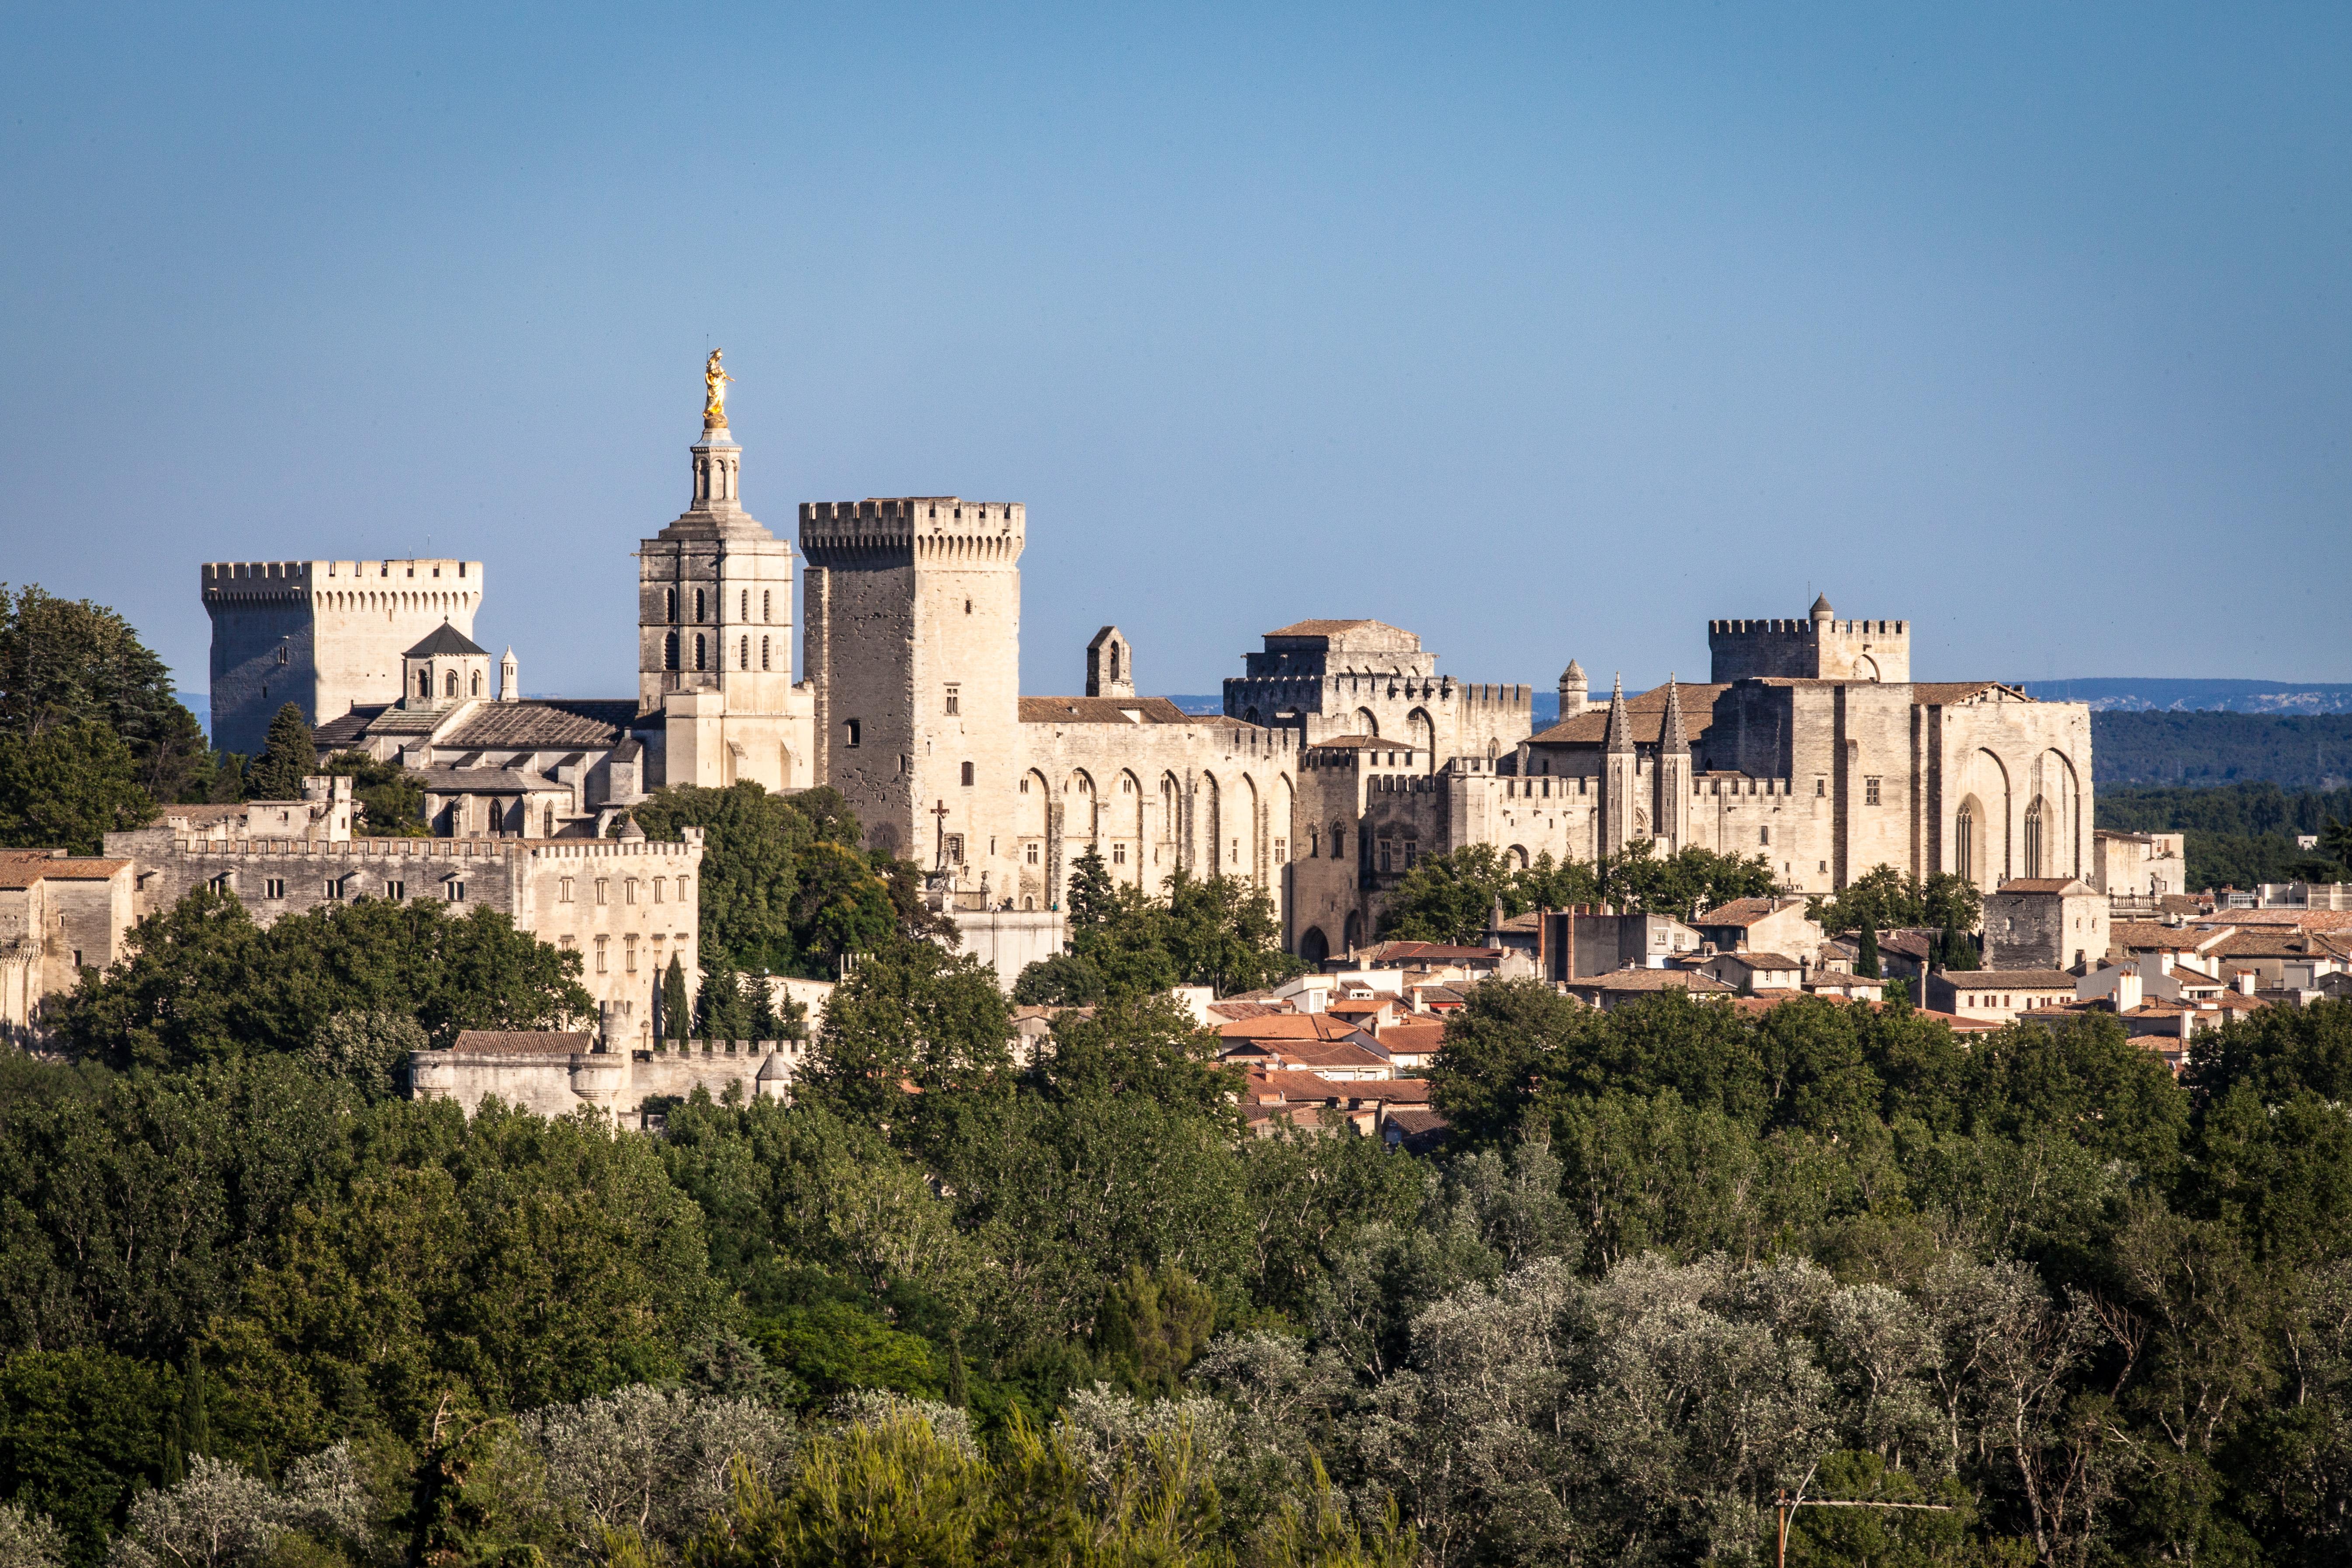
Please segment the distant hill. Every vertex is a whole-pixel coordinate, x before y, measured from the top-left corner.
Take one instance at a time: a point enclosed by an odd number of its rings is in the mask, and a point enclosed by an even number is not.
[[[2215,711],[2269,714],[2352,714],[2352,685],[2239,679],[2158,679],[2129,677],[2015,682],[2037,700],[2086,702],[2094,711]]]
[[[2352,711],[2156,708],[2156,698],[2184,703],[2196,695],[2273,700],[2345,700],[2352,708],[2352,686],[2291,689],[2277,684],[2246,681],[2115,681],[2027,682],[2029,693],[2042,700],[2091,702],[2095,786],[2155,785],[2205,787],[2264,781],[2291,791],[2339,789],[2352,783]],[[1557,721],[1557,692],[1539,689],[1533,698],[1533,723],[1538,731]],[[1188,713],[1213,714],[1222,710],[1217,694],[1190,694],[1169,699]]]

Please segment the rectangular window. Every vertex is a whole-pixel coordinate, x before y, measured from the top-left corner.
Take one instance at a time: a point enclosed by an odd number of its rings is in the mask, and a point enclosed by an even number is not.
[[[599,974],[607,973],[608,964],[607,953],[609,938],[603,935],[595,937],[594,972]]]
[[[750,601],[749,589],[741,591],[740,620],[750,621]]]
[[[963,863],[963,837],[959,834],[950,834],[944,837],[944,857],[948,864],[960,865]]]
[[[966,760],[961,766],[961,784],[965,787],[971,787],[974,783],[974,763]]]
[[[861,745],[861,721],[855,719],[851,719],[845,721],[845,744],[846,748],[855,749]]]
[[[569,903],[573,902],[574,884],[574,878],[563,877],[559,879],[559,902]]]
[[[954,716],[960,714],[960,685],[950,683],[945,687],[945,714]]]
[[[1409,871],[1417,864],[1418,841],[1405,840],[1403,847],[1403,868]]]
[[[609,890],[609,879],[598,878],[595,883],[595,903],[600,906],[607,905]]]
[[[1877,776],[1866,776],[1865,781],[1865,805],[1874,806],[1881,804],[1880,792],[1881,779]]]
[[[341,883],[330,878],[323,882],[322,896],[329,900],[339,900],[341,897]]]
[[[1276,865],[1286,864],[1287,855],[1287,838],[1277,837],[1274,841],[1274,860]]]
[[[1026,865],[1034,866],[1039,865],[1040,847],[1034,843],[1030,843],[1024,847],[1024,858]]]
[[[286,885],[282,879],[265,879],[265,897],[274,899],[285,898]]]
[[[637,969],[637,938],[635,934],[625,935],[625,970],[628,973],[635,973]]]
[[[653,902],[657,905],[665,902],[665,879],[656,876],[651,881]]]
[[[1114,865],[1124,866],[1127,862],[1127,846],[1123,843],[1115,843],[1113,847],[1113,854],[1112,860]]]
[[[1816,777],[1816,798],[1826,797],[1826,777]]]
[[[681,903],[687,901],[688,898],[688,879],[680,876],[677,880],[677,898]]]
[[[625,905],[635,906],[638,901],[638,879],[633,877],[624,879]]]
[[[466,884],[461,880],[452,880],[446,884],[448,902],[463,902],[466,898]]]
[[[1392,870],[1392,847],[1391,841],[1381,838],[1377,843],[1377,855],[1378,869],[1384,873]]]
[[[1769,846],[1771,841],[1769,826],[1759,827],[1759,844]]]

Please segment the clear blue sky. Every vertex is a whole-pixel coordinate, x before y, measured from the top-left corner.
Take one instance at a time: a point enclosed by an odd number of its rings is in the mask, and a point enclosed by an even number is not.
[[[1028,503],[1024,676],[1030,691],[1074,690],[1095,627],[1122,624],[1150,689],[1211,691],[1263,630],[1300,616],[1372,616],[1416,629],[1458,677],[1549,684],[1571,654],[1604,680],[1704,676],[1707,616],[1797,615],[1824,587],[1844,615],[1911,617],[1921,678],[2146,675],[2352,680],[2352,9],[2336,6],[1374,7],[564,8],[15,8],[0,64],[0,577],[116,604],[197,689],[209,636],[195,588],[202,560],[460,552],[489,563],[481,640],[517,647],[529,690],[617,695],[633,690],[633,545],[683,506],[703,353],[726,348],[749,506],[788,537],[799,500],[939,491]]]

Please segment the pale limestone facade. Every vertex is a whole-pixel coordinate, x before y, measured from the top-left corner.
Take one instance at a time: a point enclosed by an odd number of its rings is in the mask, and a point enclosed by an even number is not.
[[[211,739],[216,747],[250,755],[261,751],[269,721],[286,702],[295,702],[314,726],[342,716],[360,704],[389,704],[403,696],[404,653],[444,623],[469,637],[483,592],[482,563],[447,558],[209,563],[200,569],[201,597],[212,623],[210,671]]]
[[[1019,690],[1020,557],[1026,542],[1024,506],[929,495],[802,506],[801,547],[806,561],[804,661],[814,692],[820,777],[844,793],[866,826],[868,845],[908,858],[930,872],[942,899],[959,910],[1043,915],[1060,910],[1072,864],[1092,846],[1117,879],[1154,891],[1175,870],[1251,879],[1282,900],[1296,789],[1296,735],[1252,723],[1187,716],[1161,698],[1136,698],[1132,646],[1111,626],[1087,648],[1087,697],[1024,697]]]
[[[2084,705],[2037,702],[1998,682],[1910,683],[1907,622],[1838,620],[1824,598],[1806,621],[1712,622],[1713,680],[1589,703],[1582,669],[1572,662],[1561,679],[1562,720],[1544,732],[1514,736],[1494,756],[1447,754],[1369,734],[1332,735],[1308,744],[1302,757],[1289,929],[1293,950],[1316,957],[1369,942],[1385,898],[1419,858],[1481,842],[1520,865],[1545,854],[1589,863],[1645,839],[1668,855],[1688,846],[1768,861],[1789,891],[1832,893],[1880,864],[1911,873],[1958,872],[1989,891],[2012,877],[2089,877],[2093,868],[2090,720]]]
[[[307,803],[253,803],[238,807],[168,807],[154,826],[106,836],[107,852],[134,868],[125,926],[171,906],[199,887],[234,893],[262,926],[289,914],[363,898],[442,900],[457,914],[488,906],[543,942],[583,955],[582,983],[598,1003],[599,1017],[589,1021],[612,1049],[651,1042],[656,993],[670,956],[677,957],[690,994],[699,986],[697,888],[703,848],[700,830],[688,828],[682,842],[654,842],[635,832],[620,838],[536,840],[509,837],[370,838],[352,835],[347,778],[313,779]]]
[[[661,732],[660,783],[719,787],[751,780],[774,792],[803,788],[819,780],[814,752],[813,691],[792,677],[792,550],[742,508],[740,496],[741,450],[722,423],[707,418],[703,438],[690,448],[691,500],[687,511],[639,547],[638,703],[646,726],[658,714]]]
[[[634,1049],[600,1048],[594,1036],[553,1033],[513,1034],[467,1032],[448,1048],[416,1052],[409,1059],[413,1099],[457,1100],[469,1116],[492,1096],[511,1106],[554,1118],[588,1107],[630,1123],[648,1100],[684,1099],[699,1089],[719,1100],[732,1091],[745,1100],[786,1098],[807,1047],[793,1041],[665,1041]]]
[[[67,856],[62,850],[0,849],[0,1040],[26,1045],[40,1038],[45,1000],[77,985],[85,968],[104,969],[122,955],[122,940],[131,925],[135,870],[128,858]]]

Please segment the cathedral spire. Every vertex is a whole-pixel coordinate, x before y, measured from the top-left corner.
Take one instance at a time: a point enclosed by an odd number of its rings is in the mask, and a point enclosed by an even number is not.
[[[1635,749],[1631,724],[1622,689],[1622,671],[1615,678],[1608,715],[1603,752],[1611,754],[1632,753]]]
[[[1689,746],[1678,694],[1678,689],[1674,674],[1670,672],[1667,689],[1668,693],[1661,739],[1662,752],[1672,755],[1687,755]]]

